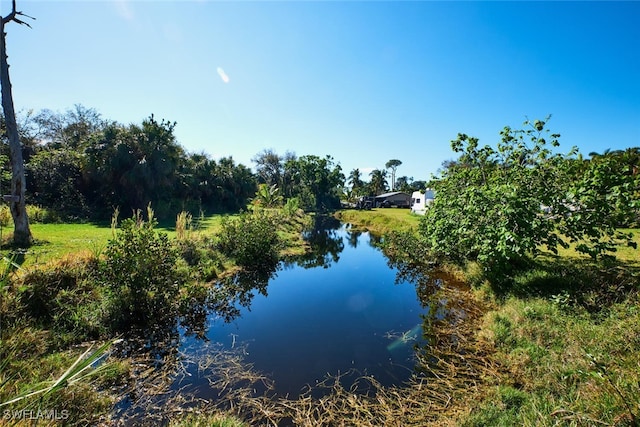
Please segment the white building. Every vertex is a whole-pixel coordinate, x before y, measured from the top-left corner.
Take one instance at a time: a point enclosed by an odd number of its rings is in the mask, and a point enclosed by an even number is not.
[[[420,191],[416,191],[412,193],[411,200],[411,211],[418,214],[424,215],[428,206],[434,201],[435,196],[433,190],[428,188],[424,193]]]

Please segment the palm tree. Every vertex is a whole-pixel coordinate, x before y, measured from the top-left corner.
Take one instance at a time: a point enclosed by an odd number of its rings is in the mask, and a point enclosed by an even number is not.
[[[376,195],[380,194],[386,190],[388,185],[386,180],[387,172],[384,170],[374,169],[370,174],[371,179],[370,186],[375,196]]]
[[[355,190],[363,186],[364,183],[361,179],[361,173],[358,168],[356,168],[350,172],[348,179],[348,182],[351,186],[352,190]]]

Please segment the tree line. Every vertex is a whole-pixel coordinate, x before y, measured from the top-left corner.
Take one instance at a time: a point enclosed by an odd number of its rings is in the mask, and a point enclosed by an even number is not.
[[[307,211],[321,211],[339,208],[345,178],[340,167],[331,156],[304,155],[299,157],[290,152],[281,157],[269,149],[255,156],[256,172],[228,157],[215,160],[205,153],[189,153],[177,142],[174,132],[176,123],[157,119],[152,115],[138,124],[126,125],[105,119],[94,109],[77,105],[64,113],[45,110],[23,114],[18,124],[26,177],[26,202],[52,210],[62,219],[106,219],[117,208],[122,212],[131,212],[142,209],[151,204],[160,220],[181,211],[235,212],[246,207],[251,200],[259,196],[258,184],[274,185],[283,200],[295,199],[297,205]],[[0,161],[3,167],[0,177],[0,193],[6,194],[10,186],[11,172],[5,117],[0,115]]]
[[[236,210],[246,205],[247,200],[255,193],[256,179],[249,168],[236,163],[230,156],[215,160],[202,153],[187,153],[177,142],[174,133],[175,123],[155,119],[153,115],[138,124],[125,125],[104,119],[94,110],[79,105],[63,114],[45,110],[35,114],[27,114],[21,121],[19,129],[25,166],[27,203],[53,210],[63,218],[108,218],[116,207],[125,212],[143,209],[151,203],[160,218],[181,210],[204,210],[219,211]],[[3,191],[7,188],[8,157],[4,121],[2,117],[2,147],[0,154],[4,172],[0,184]]]

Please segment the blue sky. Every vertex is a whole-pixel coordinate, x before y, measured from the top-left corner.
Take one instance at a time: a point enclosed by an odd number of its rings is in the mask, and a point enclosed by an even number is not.
[[[640,146],[640,2],[501,2],[233,1],[18,1],[18,9],[36,18],[31,29],[12,24],[6,30],[16,110],[47,108],[62,112],[78,104],[97,109],[103,117],[125,123],[139,123],[150,114],[177,122],[176,133],[179,143],[192,152],[204,151],[216,158],[228,156],[252,168],[251,158],[264,149],[334,157],[346,174],[355,167],[366,173],[394,158],[402,161],[397,174],[427,180],[445,160],[454,158],[449,142],[460,132],[479,137],[481,143],[495,144],[504,125],[519,127],[524,120],[553,116],[548,128],[561,134],[562,151],[577,145],[582,153]],[[8,12],[10,1],[1,0],[3,16]]]

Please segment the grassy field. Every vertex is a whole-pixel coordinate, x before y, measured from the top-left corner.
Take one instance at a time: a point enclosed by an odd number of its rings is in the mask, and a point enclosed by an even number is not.
[[[356,226],[381,235],[393,231],[402,231],[417,230],[418,225],[421,217],[407,209],[393,208],[377,208],[369,210],[358,210],[352,209],[340,211],[335,216],[344,222],[352,223]]]
[[[106,223],[95,223],[51,223],[47,224],[35,223],[30,225],[35,240],[35,244],[23,253],[20,258],[23,266],[35,265],[58,259],[65,254],[85,252],[99,253],[104,249],[108,242],[113,236],[113,231],[110,224]],[[224,215],[211,215],[192,221],[192,230],[197,233],[214,233],[220,230]],[[160,232],[166,233],[172,239],[176,234],[176,223],[163,222],[155,228]],[[2,256],[11,258],[13,250],[9,248],[3,248],[0,252]],[[4,236],[10,235],[12,230],[5,227]]]

